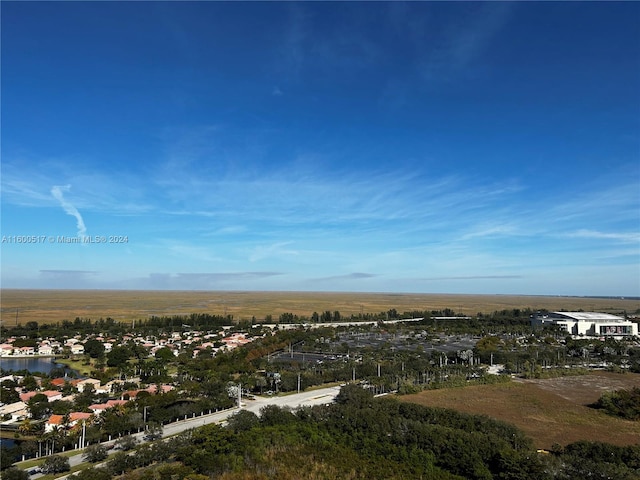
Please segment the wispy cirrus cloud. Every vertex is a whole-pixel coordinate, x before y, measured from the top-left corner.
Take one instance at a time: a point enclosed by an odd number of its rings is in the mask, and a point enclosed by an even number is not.
[[[640,243],[640,232],[625,232],[621,233],[611,232],[603,232],[585,229],[582,229],[577,231],[565,234],[564,236],[570,238],[585,238],[589,239],[612,240],[625,243]]]
[[[123,171],[91,171],[82,166],[72,166],[75,162],[62,159],[49,159],[33,158],[28,161],[16,160],[7,155],[3,158],[1,183],[3,204],[31,207],[50,207],[52,194],[61,205],[61,197],[68,205],[65,195],[73,184],[73,206],[76,210],[110,212],[119,215],[134,215],[146,213],[153,209],[153,202],[149,195],[149,185],[143,181],[134,173]]]
[[[490,237],[492,238],[506,236],[510,236],[518,234],[518,228],[512,225],[496,225],[494,226],[478,225],[474,230],[463,235],[460,239],[464,241],[476,238],[485,238]]]
[[[470,5],[469,10],[462,10],[467,13],[459,15],[454,18],[450,18],[436,30],[437,34],[427,42],[429,46],[423,53],[420,68],[422,76],[426,79],[431,81],[446,78],[455,73],[459,73],[474,63],[487,50],[497,34],[509,19],[512,6],[506,3],[479,3]]]
[[[80,237],[86,235],[87,229],[81,214],[75,206],[67,200],[65,198],[63,192],[68,192],[71,188],[70,184],[65,186],[54,186],[51,190],[51,194],[59,201],[61,206],[68,215],[72,216],[76,219],[77,225],[77,235]]]
[[[287,241],[283,242],[279,242],[264,246],[262,245],[254,247],[252,252],[249,256],[249,261],[256,262],[268,258],[287,256],[298,256],[300,252],[296,250],[290,249],[285,247],[292,244],[292,241]]]

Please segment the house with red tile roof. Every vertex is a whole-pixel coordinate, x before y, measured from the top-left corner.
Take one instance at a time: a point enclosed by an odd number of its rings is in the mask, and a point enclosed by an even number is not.
[[[90,413],[80,412],[70,412],[68,420],[68,428],[71,429],[80,422],[84,420],[85,421],[90,419],[94,415]],[[45,433],[52,432],[55,428],[63,426],[65,421],[64,415],[57,415],[55,414],[50,416],[50,417],[45,424]]]
[[[48,390],[46,391],[38,392],[36,393],[41,393],[47,396],[48,402],[53,402],[59,400],[61,400],[63,396],[61,392],[52,390]]]
[[[19,396],[20,400],[23,402],[28,403],[29,400],[33,397],[42,392],[33,391],[29,391],[31,392],[20,393]]]
[[[126,404],[128,402],[125,400],[109,400],[105,403],[101,404],[94,404],[89,406],[88,409],[92,410],[93,414],[99,415],[106,410],[113,407]]]
[[[67,381],[65,378],[55,378],[51,380],[51,385],[55,387],[60,389],[64,387],[64,386]]]
[[[0,344],[0,356],[4,357],[5,356],[11,356],[13,353],[14,348],[13,345],[7,344]]]

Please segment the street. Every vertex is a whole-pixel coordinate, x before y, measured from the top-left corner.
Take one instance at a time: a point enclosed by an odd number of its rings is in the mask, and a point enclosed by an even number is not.
[[[250,400],[242,400],[241,408],[258,414],[261,408],[268,405],[274,405],[294,409],[301,406],[311,406],[331,403],[340,391],[340,386],[336,386],[279,396],[257,396]],[[163,439],[201,426],[213,423],[223,423],[226,419],[239,411],[238,407],[201,416],[184,419],[165,425],[163,431]],[[82,452],[69,457],[69,463],[71,468],[83,463]],[[145,443],[144,437],[145,431],[131,435],[140,443]],[[30,476],[36,479],[43,475],[38,473]],[[113,445],[113,441],[103,442],[103,445]],[[70,477],[66,475],[58,478],[63,479]]]

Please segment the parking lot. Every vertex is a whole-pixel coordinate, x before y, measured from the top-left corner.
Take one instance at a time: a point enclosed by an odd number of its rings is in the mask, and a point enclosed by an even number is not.
[[[320,364],[360,355],[363,350],[371,350],[386,349],[392,352],[401,351],[407,352],[412,351],[453,353],[473,349],[479,338],[471,335],[447,335],[441,334],[435,337],[429,336],[424,332],[416,332],[399,334],[382,332],[353,332],[341,333],[338,339],[330,344],[331,353],[305,352],[306,346],[297,346],[298,350],[279,352],[270,356],[271,362],[291,362]]]

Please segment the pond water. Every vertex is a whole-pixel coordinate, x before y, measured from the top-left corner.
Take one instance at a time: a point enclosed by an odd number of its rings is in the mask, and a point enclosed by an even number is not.
[[[39,372],[48,374],[53,368],[65,368],[65,366],[61,364],[55,363],[55,357],[19,358],[10,358],[4,357],[0,359],[0,369],[7,371],[16,371],[27,370],[30,372]]]
[[[0,438],[0,446],[6,448],[11,448],[16,444],[15,440],[12,439]]]

